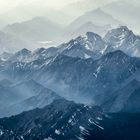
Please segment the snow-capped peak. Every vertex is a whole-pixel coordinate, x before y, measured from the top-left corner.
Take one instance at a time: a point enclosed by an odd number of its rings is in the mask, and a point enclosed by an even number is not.
[[[101,36],[98,35],[98,34],[91,32],[87,32],[86,35],[85,39],[86,43],[85,47],[87,47],[85,48],[91,51],[98,51],[102,52],[102,49],[103,51],[106,47],[106,44],[105,43],[101,37]]]
[[[139,56],[140,54],[140,37],[135,35],[134,33],[125,26],[121,26],[117,28],[110,31],[106,34],[104,39],[109,45],[110,46],[115,50],[120,50],[131,56]]]
[[[86,34],[78,37],[74,39],[73,39],[67,43],[62,45],[60,48],[62,48],[62,54],[74,57],[86,58],[86,59],[91,57],[92,58],[96,59],[100,57],[103,54],[107,47],[107,45],[103,39],[98,34],[91,32],[87,32]]]

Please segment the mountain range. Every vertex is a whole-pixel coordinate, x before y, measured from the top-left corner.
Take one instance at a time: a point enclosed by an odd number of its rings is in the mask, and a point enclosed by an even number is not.
[[[8,139],[13,140],[11,139],[30,140],[28,139],[35,140],[51,140],[55,139],[59,140],[64,139],[68,140],[70,139],[79,140],[83,139],[92,140],[94,136],[94,138],[98,140],[113,139],[117,140],[122,138],[130,140],[139,138],[139,127],[138,127],[140,123],[139,118],[139,114],[131,114],[127,113],[119,114],[104,114],[101,108],[93,106],[86,106],[82,104],[76,104],[72,102],[62,99],[55,101],[49,105],[41,109],[37,109],[22,113],[22,114],[8,118],[0,119],[0,139],[6,140]],[[121,131],[117,130],[121,127]]]
[[[122,2],[116,1],[118,2],[113,2],[110,4],[105,5],[97,9],[90,8],[88,12],[87,10],[83,15],[83,11],[80,16],[76,16],[71,23],[68,24],[64,26],[60,26],[54,19],[53,15],[60,15],[56,17],[55,18],[56,20],[57,18],[61,21],[63,16],[67,21],[72,19],[71,14],[70,16],[66,10],[65,14],[63,11],[59,10],[48,12],[49,15],[48,18],[43,14],[37,14],[35,18],[32,16],[24,21],[10,23],[3,28],[0,33],[0,41],[1,39],[0,45],[2,49],[2,52],[8,51],[9,52],[15,52],[21,48],[25,48],[24,47],[28,48],[32,50],[36,48],[43,47],[47,48],[53,46],[57,46],[63,43],[63,42],[67,42],[73,38],[75,38],[78,36],[86,34],[86,32],[93,32],[100,35],[100,36],[104,37],[107,32],[112,29],[116,28],[120,25],[126,25],[130,28],[136,33],[138,33],[139,29],[139,25],[136,23],[139,23],[138,18],[138,12],[137,12],[139,8],[135,5],[133,5],[129,2]],[[86,7],[88,2],[79,2],[83,5],[86,3],[85,7]],[[127,9],[127,12],[124,12],[123,9]],[[120,11],[116,10],[120,7]],[[67,10],[69,9],[65,8],[63,9]],[[79,6],[76,3],[77,7]],[[90,3],[92,3],[90,0]],[[84,5],[83,8],[84,10]]]
[[[0,140],[94,140],[139,140],[140,124],[140,35],[138,35],[140,31],[139,18],[139,2],[136,0],[132,1],[128,0],[113,1],[109,0],[105,1],[99,0],[80,0],[65,6],[64,0],[60,1],[56,6],[61,7],[61,9],[51,9],[47,6],[55,1],[36,0],[17,5],[16,7],[7,12],[2,14],[0,20],[0,112]]]
[[[76,38],[76,37],[86,33],[87,32],[93,32],[103,36],[111,29],[117,27],[117,26],[122,23],[120,22],[115,19],[111,15],[106,13],[101,9],[97,9],[86,13],[73,21],[70,25],[67,25],[62,27],[58,24],[49,19],[49,18],[42,16],[35,17],[31,19],[29,19],[25,21],[18,22],[6,25],[2,30],[1,28],[1,38],[0,36],[1,41],[0,46],[2,46],[3,50],[2,52],[6,51],[11,52],[16,51],[21,49],[19,48],[25,48],[22,46],[25,46],[30,49],[32,50],[36,48],[43,47],[47,48],[48,47],[54,46],[58,46],[58,44],[62,44],[64,42],[68,42],[72,38]],[[101,19],[104,20],[104,24],[102,24]]]
[[[109,32],[105,35],[104,39],[114,50],[118,49],[121,50],[127,54],[134,57],[139,57],[140,54],[139,53],[140,51],[139,50],[140,36],[136,35],[130,30],[125,26],[121,26],[123,27],[118,28],[114,30],[114,29]]]
[[[49,89],[53,91],[60,96],[65,98],[69,100],[73,100],[77,102],[102,106],[109,111],[114,111],[115,113],[118,109],[117,105],[122,99],[124,104],[124,99],[119,92],[123,92],[123,88],[125,88],[127,94],[128,91],[126,87],[128,84],[131,89],[131,82],[135,81],[139,81],[138,74],[139,76],[140,62],[140,58],[132,57],[134,54],[132,53],[136,50],[138,55],[139,49],[139,37],[135,35],[126,26],[122,26],[118,28],[111,31],[103,38],[96,34],[89,31],[85,36],[80,36],[68,42],[61,45],[56,48],[47,48],[49,49],[41,48],[36,50],[32,52],[26,49],[19,51],[14,54],[1,55],[1,57],[4,56],[4,58],[1,58],[1,66],[0,70],[1,80],[5,79],[9,79],[10,81],[14,81],[15,85],[19,88],[18,90],[27,88],[26,95],[33,95],[28,93],[39,94],[41,90],[45,88]],[[112,102],[114,105],[113,109],[108,108],[108,104]],[[131,97],[135,91],[130,92],[130,100],[134,100]],[[131,54],[127,51],[127,47],[131,50]],[[126,44],[134,44],[130,47]],[[124,105],[123,106],[118,110],[123,110]],[[120,36],[124,36],[123,37],[121,41]],[[132,41],[128,38],[133,38],[133,41]],[[25,93],[20,90],[21,94]],[[115,36],[115,40],[111,39]],[[111,45],[112,42],[115,44],[116,45]],[[118,43],[118,39],[121,43]],[[110,96],[106,96],[107,93]],[[111,40],[111,43],[108,41]],[[135,110],[139,110],[139,108]]]
[[[111,30],[103,37],[102,37],[96,33],[88,32],[56,47],[44,48],[39,48],[33,51],[25,48],[14,53],[9,53],[5,52],[0,55],[0,87],[1,91],[0,110],[0,139],[4,140],[9,139],[23,139],[28,140],[41,139],[87,139],[91,139],[94,135],[98,139],[105,139],[112,138],[117,135],[116,139],[122,137],[130,136],[130,140],[131,140],[134,135],[129,132],[136,128],[135,139],[138,135],[138,130],[140,106],[139,100],[140,98],[139,92],[140,88],[140,64],[139,51],[140,38],[125,26],[121,26]],[[117,128],[122,128],[125,133],[120,133]],[[137,119],[136,123],[132,120],[136,118]],[[110,133],[113,128],[114,131]]]

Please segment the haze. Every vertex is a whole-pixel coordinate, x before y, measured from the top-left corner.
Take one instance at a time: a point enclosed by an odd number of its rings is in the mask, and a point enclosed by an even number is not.
[[[29,0],[0,0],[0,20],[5,22],[7,23],[11,23],[23,21],[27,20],[36,16],[46,16],[52,20],[56,22],[60,23],[60,18],[63,17],[61,23],[62,25],[67,24],[73,20],[77,17],[81,15],[85,12],[99,7],[115,0]]]
[[[102,36],[106,34],[111,28],[115,28],[119,25],[123,25],[126,26],[136,34],[140,34],[140,21],[139,16],[140,2],[137,0],[130,1],[132,0],[0,0],[0,31],[7,34],[2,34],[0,40],[1,38],[1,46],[5,48],[2,50],[7,50],[8,47],[11,50],[17,50],[16,47],[20,49],[21,47],[26,46],[26,47],[30,46],[31,49],[38,47],[38,42],[56,42],[49,45],[58,46],[58,44],[65,42],[65,38],[67,41],[84,33],[88,31],[97,33]],[[9,35],[13,36],[9,38]],[[19,39],[22,40],[23,44]]]

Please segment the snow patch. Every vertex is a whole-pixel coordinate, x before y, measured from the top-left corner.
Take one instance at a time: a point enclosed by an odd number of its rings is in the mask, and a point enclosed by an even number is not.
[[[84,56],[86,59],[90,58],[90,56],[86,54],[84,54]]]
[[[55,132],[55,134],[60,135],[62,133],[60,131],[56,129]]]
[[[0,128],[0,136],[2,136],[4,134],[2,130]]]
[[[24,140],[24,137],[23,136],[19,137],[23,140]]]
[[[69,119],[68,123],[71,123],[72,121],[72,119]]]
[[[83,131],[86,129],[82,126],[79,126],[79,128],[82,132]]]
[[[95,73],[92,74],[97,78],[97,74]]]
[[[95,118],[98,120],[102,120],[102,118],[100,117]]]
[[[103,130],[104,130],[104,128],[93,121],[92,121],[91,117],[90,119],[87,120],[92,124],[93,124],[99,128]]]

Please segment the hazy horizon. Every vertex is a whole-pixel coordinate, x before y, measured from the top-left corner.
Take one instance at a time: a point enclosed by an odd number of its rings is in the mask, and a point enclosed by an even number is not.
[[[0,0],[0,29],[3,33],[7,33],[1,35],[1,47],[7,50],[7,48],[11,50],[16,50],[22,48],[23,45],[25,48],[34,49],[40,46],[40,42],[50,42],[54,42],[48,46],[57,46],[61,44],[87,32],[88,31],[94,32],[98,34],[103,37],[110,29],[117,28],[119,24],[126,26],[136,34],[140,34],[140,26],[139,13],[140,3],[136,0],[132,1],[128,0],[58,0],[41,0],[29,0],[31,1],[23,0]],[[39,19],[31,20],[37,17],[43,17],[47,20]],[[21,23],[19,24],[13,24],[15,23]],[[43,48],[45,44],[43,43]],[[101,10],[95,10],[100,9]]]
[[[111,4],[116,1],[121,2],[119,3],[127,2],[132,5],[133,9],[130,9],[130,7],[126,7],[126,11],[123,11],[123,16],[118,10],[118,15],[113,15],[115,19],[119,20],[124,18],[124,21],[128,20],[128,23],[138,17],[135,17],[134,14],[136,13],[140,6],[140,2],[136,0],[132,1],[128,0],[59,0],[59,2],[56,0],[11,0],[1,0],[0,3],[0,24],[1,28],[8,24],[11,24],[17,22],[21,22],[32,19],[33,18],[37,16],[40,16],[45,17],[57,24],[58,24],[62,26],[66,26],[72,22],[78,17],[82,15],[86,12],[99,8],[103,8],[105,7],[109,4]],[[113,13],[111,9],[108,14]],[[134,23],[129,23],[132,24],[132,27]],[[132,10],[136,9],[136,11]],[[129,13],[128,14],[128,15],[125,14]],[[134,25],[134,26],[138,26],[136,25]]]
[[[1,21],[5,22],[9,24],[16,22],[20,22],[28,20],[37,16],[44,16],[48,18],[57,23],[60,23],[62,25],[66,25],[68,24],[77,17],[83,14],[88,11],[101,7],[111,2],[115,1],[117,0],[59,0],[59,2],[56,0],[29,0],[31,1],[23,0],[1,0],[0,3],[0,17]],[[64,20],[60,22],[60,18],[59,18],[60,16],[62,20]]]

